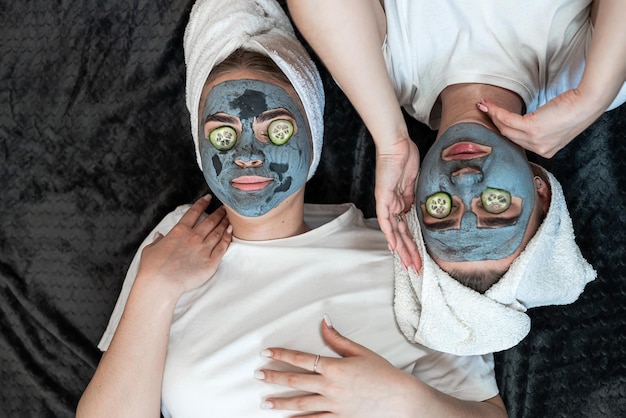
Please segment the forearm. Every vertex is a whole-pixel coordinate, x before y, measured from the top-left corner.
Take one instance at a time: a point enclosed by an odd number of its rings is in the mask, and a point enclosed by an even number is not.
[[[408,134],[405,122],[386,68],[381,48],[386,29],[382,8],[378,0],[289,0],[288,3],[291,16],[306,39],[324,63],[360,115],[373,137],[378,149],[384,149],[398,141],[408,139]]]
[[[92,379],[81,398],[77,410],[77,417],[115,416],[120,417],[158,417],[160,413],[161,386],[172,314],[177,298],[169,295],[161,289],[138,276],[131,291],[122,317],[109,348],[104,354]]]
[[[626,24],[626,3],[622,0],[595,0],[592,6],[592,18],[594,25],[594,31],[588,52],[586,65],[579,88],[581,94],[592,99],[600,114],[609,106],[626,80]]]
[[[412,390],[414,394],[410,400],[405,417],[418,417],[425,416],[448,417],[457,417],[498,418],[507,418],[507,413],[503,401],[499,395],[481,402],[475,401],[464,401],[443,393],[427,385],[418,379],[414,379]]]

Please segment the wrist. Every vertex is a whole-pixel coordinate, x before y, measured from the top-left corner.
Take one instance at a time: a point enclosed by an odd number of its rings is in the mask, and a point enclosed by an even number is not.
[[[391,136],[387,134],[385,137],[380,137],[377,139],[373,139],[376,146],[376,152],[379,154],[398,154],[402,153],[408,155],[412,140],[411,139],[408,134],[405,130],[404,132],[399,132],[395,135]]]
[[[406,123],[402,114],[398,108],[398,115],[382,115],[375,120],[373,124],[364,119],[365,124],[371,135],[377,149],[392,149],[397,146],[411,141]],[[385,121],[384,124],[379,121]]]
[[[161,277],[157,274],[148,274],[140,271],[137,275],[131,290],[131,294],[135,294],[141,298],[149,302],[150,306],[161,307],[166,310],[173,310],[180,296],[184,293],[184,289],[175,280],[169,280],[165,277]]]
[[[427,410],[431,405],[432,400],[430,400],[433,391],[429,386],[419,379],[409,373],[401,387],[404,392],[402,399],[405,401],[399,407],[400,410],[397,416],[409,418],[423,416],[425,410]]]

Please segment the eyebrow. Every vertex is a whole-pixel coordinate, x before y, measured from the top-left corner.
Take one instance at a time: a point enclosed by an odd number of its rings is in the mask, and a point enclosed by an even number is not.
[[[290,112],[283,108],[278,108],[280,109],[274,109],[263,112],[262,114],[257,117],[256,122],[260,123],[264,122],[268,120],[274,119],[281,116],[288,116],[292,118],[294,118],[293,117]]]
[[[446,220],[428,222],[424,221],[424,225],[430,229],[443,230],[447,229],[453,226],[458,223],[458,219],[444,219]]]
[[[208,115],[204,122],[204,123],[211,122],[215,122],[228,123],[235,124],[239,122],[239,119],[233,116],[224,114],[211,114],[213,115]]]
[[[519,215],[515,216],[509,217],[492,217],[485,219],[480,219],[480,222],[486,227],[493,227],[510,226],[516,224],[518,219],[519,219]]]

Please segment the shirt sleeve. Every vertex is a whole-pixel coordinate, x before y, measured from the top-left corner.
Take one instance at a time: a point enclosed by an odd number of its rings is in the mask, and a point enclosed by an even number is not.
[[[431,350],[428,354],[419,360],[415,365],[412,374],[432,387],[455,398],[468,401],[483,401],[498,395],[499,391],[495,377],[494,366],[494,359],[492,354],[469,356],[458,356]]]
[[[164,218],[161,221],[148,235],[141,244],[134,257],[129,267],[119,296],[104,333],[97,347],[102,351],[107,351],[122,316],[131,289],[138,272],[142,252],[145,247],[154,241],[155,234],[158,232],[164,235],[168,233],[188,209],[191,205],[183,205],[178,207]]]

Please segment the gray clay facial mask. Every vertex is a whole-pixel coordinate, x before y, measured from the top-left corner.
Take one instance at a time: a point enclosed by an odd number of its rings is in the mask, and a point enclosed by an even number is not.
[[[472,261],[501,259],[514,253],[520,246],[534,208],[535,194],[533,175],[523,150],[492,130],[476,123],[460,123],[449,128],[433,145],[424,158],[417,183],[416,198],[417,211],[425,244],[430,254],[444,261]],[[450,217],[459,221],[444,228],[440,227],[446,219],[434,219],[438,222],[424,222],[429,215],[424,206],[428,198],[440,192],[451,196],[456,210]],[[486,213],[479,202],[484,191],[494,189],[508,192],[518,206],[497,215]],[[466,152],[471,154],[473,144],[491,151],[483,155],[477,154],[478,158],[456,157],[444,158],[444,153],[457,147],[458,154]],[[485,217],[502,219],[508,217],[515,220],[504,225],[481,226],[481,220]],[[516,212],[514,217],[509,216],[510,212]]]
[[[302,187],[306,182],[312,155],[312,143],[304,114],[297,102],[282,88],[275,84],[258,80],[245,79],[225,81],[214,86],[206,97],[199,134],[202,165],[205,178],[211,190],[224,204],[243,216],[254,217],[264,215]]]

